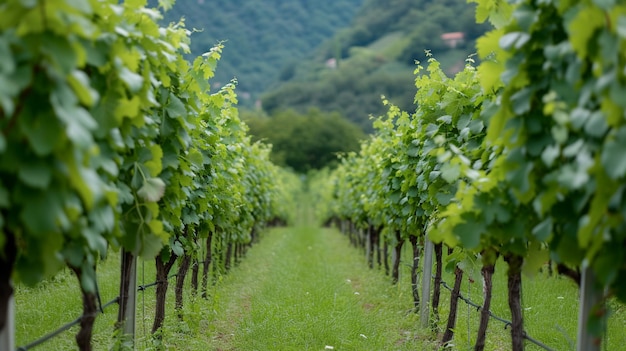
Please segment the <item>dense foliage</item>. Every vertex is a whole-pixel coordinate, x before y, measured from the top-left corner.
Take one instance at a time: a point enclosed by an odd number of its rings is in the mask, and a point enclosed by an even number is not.
[[[250,140],[238,115],[234,85],[228,85],[211,94],[208,79],[212,78],[222,47],[218,45],[191,63],[183,56],[189,53],[188,31],[178,22],[162,28],[157,23],[161,16],[158,10],[144,7],[146,1],[129,1],[119,4],[115,1],[84,0],[71,3],[15,0],[0,5],[0,158],[0,243],[2,248],[1,311],[0,328],[4,327],[12,280],[32,285],[68,266],[75,272],[81,284],[86,316],[77,340],[82,350],[88,348],[97,299],[96,266],[111,246],[147,258],[182,255],[194,232],[200,236],[218,226],[231,230],[227,239],[236,242],[249,242],[252,231],[278,216],[287,217],[289,203],[277,180],[287,179],[282,170],[270,163],[268,148]],[[172,4],[163,0],[162,7],[168,7]]]
[[[327,178],[327,190],[318,195],[328,203],[327,215],[349,220],[359,226],[383,226],[388,242],[425,233],[432,240],[457,248],[452,260],[479,254],[485,267],[493,265],[498,254],[508,263],[509,302],[512,318],[512,350],[523,349],[523,318],[520,301],[521,269],[532,274],[549,259],[566,267],[590,267],[596,276],[595,285],[622,301],[626,301],[624,248],[625,188],[626,170],[621,153],[626,147],[624,135],[624,50],[626,9],[611,2],[589,1],[519,1],[514,6],[504,1],[476,0],[478,21],[488,20],[496,27],[478,40],[477,49],[483,61],[477,69],[469,65],[452,79],[443,74],[436,61],[430,60],[427,75],[417,78],[416,113],[406,113],[392,105],[388,114],[374,122],[377,132],[358,152],[343,160],[342,166]],[[599,335],[606,309],[600,304],[593,307],[588,319],[590,331]]]
[[[348,121],[337,113],[323,113],[318,110],[310,110],[304,116],[293,111],[281,111],[271,116],[249,113],[243,118],[250,127],[250,133],[254,140],[262,140],[272,145],[271,159],[275,164],[288,167],[299,173],[305,173],[310,170],[323,168],[328,166],[333,167],[338,163],[337,155],[358,150],[360,141],[366,137],[359,127]]]

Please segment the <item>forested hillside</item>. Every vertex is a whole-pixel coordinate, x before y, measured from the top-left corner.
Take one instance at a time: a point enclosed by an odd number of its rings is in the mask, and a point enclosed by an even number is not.
[[[402,108],[411,108],[413,100],[415,60],[425,62],[424,50],[430,50],[449,74],[462,69],[465,58],[474,52],[474,40],[486,30],[486,25],[477,25],[474,20],[474,5],[462,0],[318,0],[239,0],[179,0],[166,14],[165,21],[176,21],[184,17],[187,28],[197,30],[192,35],[192,51],[194,56],[202,54],[218,42],[224,41],[225,47],[213,87],[225,84],[235,77],[239,81],[237,90],[241,106],[251,107],[260,99],[264,111],[271,115],[280,110],[293,109],[303,114],[313,107],[325,111],[337,112],[371,132],[370,115],[378,115],[384,112],[380,96],[384,95]],[[446,39],[446,33],[452,33],[452,39]],[[150,0],[154,6],[158,0]]]
[[[166,14],[165,21],[178,21],[181,17],[185,18],[186,28],[201,30],[192,34],[192,52],[194,57],[206,52],[218,42],[223,41],[225,46],[214,81],[223,85],[235,77],[238,81],[238,93],[242,104],[251,105],[259,94],[277,81],[281,69],[287,65],[294,65],[306,58],[325,40],[334,35],[339,28],[347,27],[364,0],[238,0],[179,0]],[[150,0],[151,5],[156,5],[158,0]]]
[[[284,84],[264,96],[263,107],[270,114],[277,110],[288,108],[304,111],[315,106],[327,111],[338,111],[367,130],[371,130],[370,114],[379,115],[385,111],[379,96],[384,95],[402,108],[408,109],[412,106],[414,94],[414,72],[416,59],[425,64],[425,50],[429,50],[441,63],[447,74],[462,70],[465,59],[474,52],[475,39],[487,30],[487,25],[477,25],[474,20],[474,5],[462,0],[392,0],[385,1],[366,0],[350,27],[342,30],[318,48],[314,57],[305,64],[284,67],[282,76]]]

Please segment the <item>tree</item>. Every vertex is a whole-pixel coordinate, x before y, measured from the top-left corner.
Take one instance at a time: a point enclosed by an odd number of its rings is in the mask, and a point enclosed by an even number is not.
[[[348,121],[337,113],[325,113],[312,108],[305,116],[290,110],[277,113],[273,117],[259,116],[248,116],[248,121],[251,128],[250,132],[255,139],[264,139],[273,146],[271,159],[277,164],[287,166],[298,172],[306,172],[313,169],[318,169],[336,164],[337,154],[359,150],[359,140],[365,137],[359,127]]]

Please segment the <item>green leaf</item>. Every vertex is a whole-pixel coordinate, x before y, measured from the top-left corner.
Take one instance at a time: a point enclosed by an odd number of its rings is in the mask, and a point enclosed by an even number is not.
[[[173,6],[175,2],[175,0],[158,0],[159,6],[159,7],[163,8],[164,11],[166,11],[170,10]]]
[[[62,251],[63,258],[67,261],[68,265],[75,267],[80,267],[83,262],[85,257],[85,253],[81,244],[76,241],[72,241],[67,244]]]
[[[91,6],[89,1],[79,0],[65,0],[67,4],[71,6],[74,9],[78,10],[84,14],[85,14],[89,15],[93,13],[93,10]]]
[[[43,162],[39,160],[31,160],[23,163],[20,167],[18,172],[18,176],[21,181],[30,186],[37,188],[45,189],[49,186],[52,176],[52,172],[50,167]]]
[[[609,10],[614,6],[616,5],[615,0],[593,0],[592,2],[604,10]]]
[[[133,72],[126,67],[121,67],[119,74],[121,80],[125,82],[131,93],[136,93],[140,91],[143,85],[144,80],[142,76],[138,74]]]
[[[570,164],[562,166],[558,173],[558,180],[560,184],[568,188],[573,189],[578,189],[587,183],[589,179],[589,175],[586,169],[579,167],[575,167]]]
[[[538,224],[532,229],[532,233],[537,239],[538,240],[542,242],[547,241],[550,236],[552,233],[552,219],[553,218],[549,217],[548,218]]]
[[[89,216],[95,230],[100,233],[111,232],[114,230],[116,223],[114,209],[110,206],[100,206],[90,211]]]
[[[513,112],[518,115],[524,114],[530,110],[530,99],[532,95],[533,90],[529,88],[523,88],[512,95],[510,99],[512,103]]]
[[[0,73],[9,74],[13,72],[16,67],[15,62],[9,42],[4,37],[0,37]]]
[[[195,148],[191,148],[193,149],[190,149],[188,154],[187,157],[190,162],[195,166],[201,169],[204,163],[204,158],[201,152],[200,152]]]
[[[586,109],[580,108],[576,108],[571,112],[570,117],[570,119],[572,126],[575,130],[577,130],[583,127],[587,122],[587,121],[590,117],[591,113]]]
[[[137,191],[138,195],[142,197],[145,201],[152,202],[156,202],[160,200],[164,194],[165,190],[165,183],[159,178],[147,178],[144,182],[142,187]]]
[[[169,102],[166,108],[167,111],[169,116],[173,118],[176,117],[182,116],[186,116],[187,115],[187,111],[185,105],[179,98],[172,94],[170,94],[169,98]]]
[[[177,241],[174,241],[170,247],[173,253],[177,256],[179,256],[179,257],[184,255],[184,250],[180,241],[176,240]]]
[[[590,135],[598,138],[603,137],[607,130],[608,130],[609,126],[606,121],[606,119],[602,112],[598,111],[589,115],[587,121],[584,126],[585,132]]]
[[[72,72],[72,74],[68,76],[68,82],[71,87],[81,103],[87,106],[91,106],[95,103],[99,96],[97,91],[91,88],[89,78],[83,71],[76,70]]]
[[[617,132],[606,141],[601,153],[601,162],[607,173],[610,178],[615,179],[623,177],[626,172],[626,158],[623,151],[626,150],[626,127],[622,126]]]
[[[96,292],[96,277],[95,272],[92,265],[86,262],[82,264],[81,285],[83,291],[92,293]]]
[[[445,163],[441,168],[441,177],[449,183],[453,183],[459,178],[460,174],[460,169],[459,165],[453,165],[449,163]]]
[[[531,189],[531,186],[529,176],[534,167],[534,164],[525,160],[521,150],[519,148],[511,151],[507,157],[507,162],[510,162],[512,165],[511,170],[507,174],[507,179],[511,184],[511,185],[522,193],[525,193]]]
[[[543,161],[546,166],[551,167],[558,156],[559,158],[560,151],[560,147],[557,145],[548,145],[544,150],[541,155],[541,157]]]
[[[532,24],[536,22],[538,18],[537,12],[532,7],[528,5],[522,4],[512,13],[517,22],[517,24],[522,30],[526,32],[530,32],[530,28]]]
[[[88,247],[92,250],[98,252],[102,254],[106,254],[107,250],[107,242],[105,238],[97,231],[92,228],[84,228],[81,232],[84,238],[86,239]]]
[[[531,277],[535,276],[539,270],[550,258],[548,250],[543,248],[540,242],[533,242],[529,248],[524,258],[522,269],[523,273]]]
[[[620,267],[615,263],[620,262],[624,262],[624,254],[621,247],[612,247],[610,246],[602,251],[602,254],[598,255],[592,265],[593,270],[597,275],[597,277],[604,286],[609,286],[616,278]]]
[[[440,122],[447,124],[451,124],[452,120],[452,116],[448,115],[445,115],[438,118],[437,121]]]
[[[435,196],[436,199],[438,203],[442,206],[447,206],[455,196],[455,194],[453,193],[446,193],[438,192]]]
[[[506,50],[510,50],[514,47],[515,49],[519,49],[530,40],[530,36],[528,33],[520,32],[511,32],[504,35],[499,39],[499,43],[500,47]]]
[[[554,139],[557,143],[561,145],[565,143],[567,140],[569,133],[567,127],[559,125],[553,125],[551,129],[551,132]]]
[[[474,219],[467,220],[454,228],[454,233],[460,240],[463,246],[463,248],[471,250],[479,247],[481,234],[485,233],[485,228],[484,223],[479,222]]]
[[[573,157],[579,154],[583,148],[585,144],[585,142],[583,139],[579,139],[565,148],[563,150],[563,156],[568,157]]]
[[[59,88],[52,93],[50,98],[54,110],[59,119],[64,123],[67,136],[80,147],[85,148],[91,147],[93,142],[92,131],[98,127],[97,123],[89,113],[83,107],[73,104],[72,100],[77,101],[75,95],[67,85]]]
[[[20,217],[26,228],[35,236],[47,233],[53,233],[58,231],[58,217],[65,217],[60,196],[57,192],[50,190],[51,191],[39,192],[27,195],[23,194],[24,198],[22,199],[23,205]]]
[[[40,42],[41,50],[48,55],[59,68],[60,68],[64,75],[70,74],[75,68],[77,64],[77,54],[67,38],[55,35],[51,35],[49,30],[42,38]]]
[[[605,26],[605,16],[603,11],[597,7],[589,6],[580,6],[577,13],[568,24],[569,34],[569,39],[574,50],[576,50],[583,59],[587,57],[587,51],[591,40],[596,30]]]
[[[139,252],[139,256],[149,259],[156,257],[164,246],[164,243],[161,238],[155,235],[151,234],[145,234],[141,240],[141,246]]]
[[[39,118],[35,118],[31,113],[37,113],[34,111],[25,111],[25,113],[21,115],[18,122],[37,156],[44,156],[49,155],[62,140],[64,133],[63,129],[57,119],[48,112],[39,116]]]
[[[617,23],[617,32],[620,37],[625,38],[626,38],[626,16],[623,15],[619,17]]]
[[[0,207],[3,208],[8,208],[10,205],[9,193],[5,187],[0,184]]]
[[[480,77],[481,86],[487,91],[495,89],[501,85],[501,75],[504,70],[504,66],[495,62],[491,61],[484,61],[478,68],[478,70]]]
[[[150,152],[145,154],[147,158],[144,162],[144,166],[149,172],[150,176],[156,176],[160,174],[163,169],[162,158],[163,160],[163,151],[161,147],[157,144],[152,144],[147,148],[143,150]]]

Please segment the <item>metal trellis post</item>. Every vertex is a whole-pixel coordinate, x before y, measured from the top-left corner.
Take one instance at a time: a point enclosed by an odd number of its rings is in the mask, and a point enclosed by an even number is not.
[[[127,260],[131,262],[125,262],[121,263],[130,267],[128,270],[128,288],[125,294],[127,294],[127,298],[120,301],[120,308],[123,308],[124,313],[123,318],[123,334],[129,336],[134,341],[136,321],[136,304],[137,282],[137,257],[134,255],[125,255],[123,257],[123,261]]]
[[[15,350],[15,303],[14,296],[12,293],[8,302],[7,310],[6,323],[4,327],[0,332],[0,350]]]
[[[580,293],[580,300],[578,321],[577,351],[600,351],[601,348],[599,343],[593,342],[598,338],[588,331],[588,319],[594,306],[602,300],[603,296],[602,290],[596,288],[595,283],[595,274],[586,262],[583,264]]]

